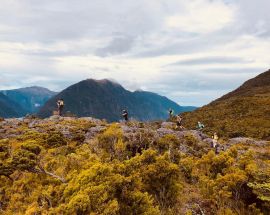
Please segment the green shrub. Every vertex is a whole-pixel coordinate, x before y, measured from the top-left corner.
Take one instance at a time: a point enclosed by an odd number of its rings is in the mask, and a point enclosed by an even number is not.
[[[37,162],[37,158],[36,154],[35,154],[30,151],[22,149],[20,149],[15,151],[12,157],[12,164],[14,168],[23,171],[30,171],[36,166]]]
[[[37,145],[35,141],[29,141],[27,142],[22,144],[21,147],[21,148],[29,151],[37,155],[39,155],[41,151],[41,147],[38,145]]]
[[[50,132],[47,138],[46,142],[48,146],[53,148],[56,147],[60,147],[68,144],[67,143],[67,142],[64,136],[61,132],[52,132],[51,134]]]

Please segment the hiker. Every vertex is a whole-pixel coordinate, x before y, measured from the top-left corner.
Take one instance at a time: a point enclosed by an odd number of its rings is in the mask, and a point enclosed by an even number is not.
[[[216,132],[215,132],[213,136],[212,137],[213,141],[212,142],[212,147],[215,148],[216,148],[217,144],[218,144],[218,140],[219,138]]]
[[[182,126],[183,118],[179,113],[176,117],[177,123],[176,129],[177,128],[184,129],[183,124]]]
[[[174,112],[170,107],[169,112],[169,118],[171,121],[174,115]]]
[[[199,121],[198,120],[197,129],[200,130],[201,130],[205,127],[204,124],[203,124]]]
[[[57,102],[58,112],[59,116],[62,116],[64,107],[64,100],[63,99],[59,99]]]
[[[128,114],[127,110],[123,110],[122,113],[122,115],[125,121],[127,122],[128,120]]]

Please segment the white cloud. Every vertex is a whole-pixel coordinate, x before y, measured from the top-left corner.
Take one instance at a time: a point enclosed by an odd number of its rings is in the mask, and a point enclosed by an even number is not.
[[[268,11],[270,4],[268,0],[255,1],[251,0],[193,0],[189,1],[181,0],[90,0],[50,0],[37,2],[32,0],[1,0],[0,17],[0,89],[37,85],[45,86],[57,91],[86,78],[110,78],[116,80],[129,89],[133,90],[138,88],[157,92],[174,99],[181,104],[202,105],[231,90],[240,85],[244,81],[268,69],[270,60],[270,17]]]
[[[187,4],[185,5],[185,9],[182,13],[175,15],[170,16],[166,18],[166,23],[169,28],[174,28],[197,33],[208,33],[216,31],[221,29],[225,27],[233,21],[234,17],[234,7],[227,5],[222,1],[193,0],[194,1],[187,1]]]

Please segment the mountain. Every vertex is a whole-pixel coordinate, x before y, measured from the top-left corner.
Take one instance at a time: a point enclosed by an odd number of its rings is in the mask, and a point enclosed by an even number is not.
[[[7,118],[15,117],[19,117],[23,115],[25,111],[20,105],[11,100],[6,96],[2,93],[0,91],[0,117]]]
[[[101,80],[87,79],[69,87],[48,101],[41,109],[38,115],[42,117],[49,117],[56,108],[56,102],[59,98],[63,98],[65,101],[65,111],[69,111],[78,116],[90,116],[101,119],[106,119],[109,121],[118,121],[121,117],[121,111],[126,108],[129,112],[130,116],[140,120],[164,119],[168,117],[168,109],[171,108],[178,112],[182,112],[188,110],[184,107],[182,107],[167,98],[154,93],[140,91],[130,92],[117,83],[105,79]],[[194,109],[191,106],[190,109]]]
[[[235,137],[242,136],[267,139],[270,139],[270,69],[254,78],[247,81],[237,89],[229,93],[207,105],[194,111],[193,113],[184,113],[185,123],[188,128],[194,128],[199,120],[206,125],[206,131],[213,133],[216,131],[222,136],[229,137]]]
[[[8,97],[11,100],[17,103],[25,110],[25,114],[30,113],[28,114],[36,113],[39,109],[42,106],[53,96],[57,94],[56,92],[53,92],[45,88],[35,86],[31,87],[23,88],[11,90],[5,90],[1,92]]]

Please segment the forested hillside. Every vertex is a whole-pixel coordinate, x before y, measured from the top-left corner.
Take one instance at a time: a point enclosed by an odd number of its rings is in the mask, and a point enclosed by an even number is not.
[[[41,109],[38,115],[41,117],[49,117],[56,108],[56,101],[61,98],[65,100],[65,107],[64,112],[69,112],[80,117],[91,116],[100,119],[105,119],[111,122],[118,121],[122,118],[121,114],[123,109],[128,110],[130,117],[143,121],[165,119],[168,115],[168,109],[172,108],[176,113],[194,110],[196,107],[183,107],[163,96],[161,96],[155,93],[140,91],[131,92],[127,90],[119,84],[106,79],[102,80],[87,79],[71,86],[64,90],[54,97],[49,100]]]
[[[0,117],[4,117],[8,118],[9,117],[18,117],[23,115],[24,113],[25,115],[25,110],[17,103],[11,100],[6,96],[2,93],[0,91]]]
[[[156,215],[160,214],[169,215],[181,214],[186,215],[198,214],[203,215],[254,215],[269,214],[270,208],[270,146],[269,142],[243,138],[235,138],[225,141],[221,139],[216,150],[211,147],[212,140],[206,135],[199,131],[188,130],[184,131],[178,131],[174,123],[164,122],[141,123],[134,121],[123,124],[118,123],[112,124],[90,118],[63,118],[55,116],[44,120],[32,118],[1,120],[0,128],[0,213],[5,215],[22,214],[30,215],[39,214],[67,214],[90,215],[98,214],[123,215],[138,214]]]
[[[18,104],[24,111],[22,115],[20,116],[23,116],[27,114],[31,114],[36,113],[39,109],[41,107],[53,96],[57,94],[58,93],[49,90],[45,88],[41,87],[33,86],[35,87],[18,88],[20,89],[6,90],[0,91],[2,93],[7,96],[10,100]],[[17,115],[13,115],[14,118]]]

